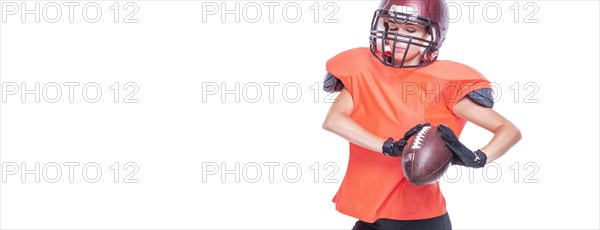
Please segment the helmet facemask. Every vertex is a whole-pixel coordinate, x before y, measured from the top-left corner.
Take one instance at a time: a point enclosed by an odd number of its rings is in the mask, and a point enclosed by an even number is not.
[[[438,23],[431,19],[414,15],[414,14],[389,11],[385,10],[377,10],[374,15],[371,27],[370,44],[371,53],[380,60],[385,65],[400,68],[423,66],[429,64],[437,59],[437,46],[439,38],[439,34]],[[418,36],[399,30],[394,31],[391,27],[396,26],[404,26],[408,24],[424,28],[425,32],[424,36]],[[419,64],[409,64],[405,63],[409,50],[419,48]],[[397,47],[403,47],[405,52],[397,52]]]

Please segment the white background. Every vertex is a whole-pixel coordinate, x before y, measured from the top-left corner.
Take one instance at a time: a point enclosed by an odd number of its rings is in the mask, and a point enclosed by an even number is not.
[[[251,3],[262,7],[262,18],[256,23],[247,22],[256,15],[253,7],[236,23],[234,14],[220,18],[223,9],[220,2],[205,3],[197,1],[133,1],[138,10],[133,16],[137,23],[123,23],[124,16],[134,11],[121,2],[118,23],[114,23],[113,1],[96,2],[102,9],[102,17],[95,23],[86,22],[82,16],[83,1],[75,8],[73,22],[69,22],[68,9],[63,2],[40,2],[40,8],[55,3],[62,7],[62,16],[56,24],[48,22],[55,14],[54,8],[47,6],[49,14],[37,23],[34,15],[4,15],[0,30],[0,72],[2,84],[0,143],[2,182],[0,192],[0,228],[233,228],[276,229],[293,228],[350,229],[357,220],[336,212],[331,201],[343,178],[348,158],[348,142],[320,128],[329,105],[327,94],[320,90],[327,60],[341,51],[367,45],[369,26],[377,1],[332,1],[330,8],[325,8],[326,1],[319,2],[316,24],[314,1],[297,1],[303,12],[295,24],[282,18],[284,2],[274,8],[272,23],[265,2],[239,2],[241,8]],[[439,58],[461,62],[476,68],[498,87],[495,109],[515,123],[523,132],[523,140],[503,157],[484,169],[451,168],[442,184],[454,229],[599,229],[599,77],[599,4],[595,1],[537,1],[526,7],[525,2],[497,1],[502,12],[495,24],[483,17],[483,1],[471,11],[466,2],[456,2],[450,16],[455,18]],[[493,135],[469,123],[460,139],[474,149],[485,145]],[[82,87],[92,81],[101,86],[102,96],[95,104],[84,100]],[[82,167],[93,162],[100,166],[103,174],[96,183],[85,181]],[[22,96],[23,84],[32,91],[36,82],[40,83],[40,102],[36,103],[34,94]],[[133,92],[133,88],[123,88],[130,81],[139,89],[133,96],[137,103],[124,103],[124,97]],[[71,103],[64,82],[77,82]],[[51,81],[61,86],[62,96],[55,104],[49,101],[57,95]],[[215,15],[202,14],[208,3],[220,7]],[[65,162],[76,162],[72,184]],[[25,169],[34,171],[37,163],[40,180],[36,182],[35,174],[21,174]],[[225,89],[234,90],[236,82],[240,83],[237,94],[220,95]],[[56,183],[51,183],[57,171],[53,162],[60,166],[62,174]],[[216,94],[208,96],[205,85],[217,85]],[[117,103],[111,87],[116,81],[120,87]],[[233,171],[238,162],[239,183],[233,173],[222,175],[225,170]],[[22,10],[21,2],[1,1],[3,8],[14,3]],[[117,183],[113,182],[115,161],[119,164]],[[268,163],[277,164],[270,180]],[[138,183],[123,183],[130,173]],[[270,97],[266,84],[277,84]],[[328,13],[338,22],[324,23]],[[139,171],[123,167],[130,161]],[[253,101],[259,85],[262,97]],[[491,7],[487,19],[497,17]],[[283,172],[284,165],[299,166]],[[36,7],[32,1],[25,5],[30,9]],[[288,13],[292,19],[296,16],[291,8]],[[95,98],[93,88],[86,95]],[[93,168],[86,175],[94,179]],[[95,17],[92,8],[87,16]],[[257,164],[262,174],[257,177]],[[215,169],[214,175],[205,172]]]

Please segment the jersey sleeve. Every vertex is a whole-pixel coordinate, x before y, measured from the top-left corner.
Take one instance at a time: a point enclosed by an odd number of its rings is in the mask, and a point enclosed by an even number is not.
[[[447,73],[446,77],[447,81],[444,87],[444,97],[447,109],[451,111],[457,103],[465,97],[469,97],[473,101],[482,106],[491,108],[493,105],[492,92],[491,83],[478,71],[468,66],[454,62],[453,65]]]
[[[354,83],[354,79],[360,71],[361,61],[365,57],[364,52],[365,52],[362,48],[350,49],[352,50],[345,51],[335,56],[327,61],[326,66],[327,73],[326,80],[329,76],[330,79],[328,84],[335,81],[330,77],[338,79],[343,84],[343,88],[348,90],[353,95]],[[340,92],[342,88],[339,88]]]
[[[340,92],[341,91],[344,89],[344,84],[336,77],[331,74],[332,73],[327,72],[324,79],[323,84],[323,90],[328,93]]]

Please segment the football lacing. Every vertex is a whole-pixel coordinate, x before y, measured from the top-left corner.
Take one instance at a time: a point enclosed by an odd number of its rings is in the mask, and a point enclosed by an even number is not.
[[[427,132],[431,127],[429,126],[425,126],[418,132],[416,137],[415,138],[413,142],[412,149],[420,149],[421,147],[421,143],[424,138],[424,137]]]

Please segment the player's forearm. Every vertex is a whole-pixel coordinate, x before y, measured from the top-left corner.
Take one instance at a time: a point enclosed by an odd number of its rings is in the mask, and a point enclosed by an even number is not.
[[[491,162],[497,159],[506,153],[512,147],[522,138],[520,130],[512,123],[508,122],[498,127],[494,132],[494,136],[488,145],[480,149],[487,155],[487,163]]]
[[[338,113],[339,114],[330,114],[323,124],[323,128],[331,132],[336,134],[349,141],[360,146],[376,152],[381,154],[383,144],[385,140],[369,132],[363,128],[359,125],[347,115]]]

